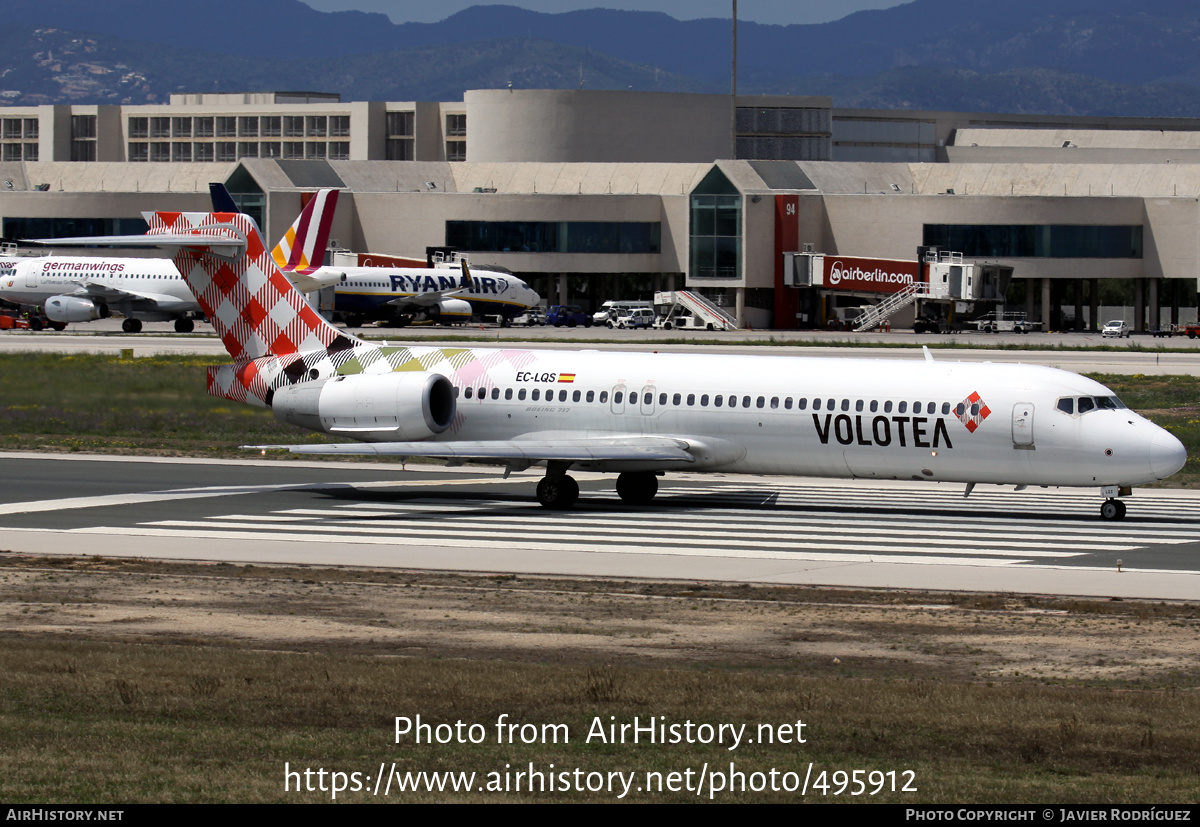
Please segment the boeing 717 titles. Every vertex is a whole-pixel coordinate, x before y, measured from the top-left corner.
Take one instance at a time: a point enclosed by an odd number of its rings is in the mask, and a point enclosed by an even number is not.
[[[174,260],[221,337],[234,363],[208,369],[209,394],[269,408],[282,421],[355,442],[281,447],[297,453],[358,454],[499,460],[511,471],[545,465],[536,496],[547,508],[571,508],[580,488],[568,472],[575,468],[617,473],[616,490],[627,504],[649,503],[657,491],[657,475],[679,470],[964,483],[967,494],[977,484],[1093,487],[1103,494],[1102,517],[1122,519],[1130,487],[1167,478],[1183,467],[1187,452],[1175,437],[1124,406],[1110,390],[1095,381],[1061,370],[1028,365],[960,363],[917,358],[907,362],[778,356],[523,350],[514,348],[411,347],[371,344],[347,335],[314,313],[263,250],[256,225],[245,215],[148,213],[149,236],[181,247]]]

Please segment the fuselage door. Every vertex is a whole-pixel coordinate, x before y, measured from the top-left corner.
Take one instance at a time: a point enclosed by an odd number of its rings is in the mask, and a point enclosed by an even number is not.
[[[654,413],[655,401],[655,387],[652,385],[648,385],[642,388],[641,409],[642,415],[651,415]]]
[[[38,268],[34,266],[31,266],[26,269],[25,280],[25,286],[28,288],[34,288],[38,287]]]
[[[612,396],[610,402],[612,414],[623,414],[625,405],[624,402],[626,387],[624,384],[617,384],[612,390]]]
[[[1034,446],[1034,407],[1032,403],[1023,402],[1014,405],[1012,416],[1012,438],[1014,447],[1023,448],[1029,448]]]

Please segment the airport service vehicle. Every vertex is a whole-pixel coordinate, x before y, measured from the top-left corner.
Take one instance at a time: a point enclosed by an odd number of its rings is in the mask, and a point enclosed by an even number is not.
[[[1200,324],[1189,324],[1181,326],[1179,333],[1189,336],[1187,338],[1196,338],[1200,333]]]
[[[248,215],[150,213],[148,237],[162,236],[174,245],[191,233],[176,260],[223,341],[233,363],[208,368],[209,394],[269,408],[280,421],[353,440],[336,444],[246,447],[287,449],[297,453],[356,454],[499,461],[510,471],[546,466],[536,497],[547,508],[570,509],[580,494],[570,468],[617,473],[616,492],[627,504],[647,504],[657,492],[657,475],[676,470],[920,480],[964,484],[967,495],[979,484],[1095,487],[1105,498],[1100,515],[1109,521],[1124,517],[1130,487],[1166,478],[1183,467],[1187,452],[1177,438],[1128,409],[1102,384],[1066,371],[1029,365],[934,361],[929,351],[909,361],[844,358],[379,345],[350,337],[315,313],[262,251],[257,228]],[[241,252],[231,259],[210,250],[242,243]],[[252,301],[264,302],[262,314],[249,312]]]
[[[1128,338],[1130,335],[1128,326],[1123,320],[1114,320],[1106,322],[1101,331],[1102,338],[1116,337],[1117,338],[1124,337]]]
[[[1041,330],[1041,322],[1032,322],[1028,320],[1024,312],[1015,312],[993,311],[983,314],[974,320],[964,323],[973,326],[980,332],[997,333],[1004,333],[1011,332],[1021,334]]]
[[[640,308],[633,308],[625,311],[616,320],[615,327],[621,329],[652,328],[657,318],[654,310],[648,306]],[[614,323],[610,322],[608,327],[613,327]]]
[[[518,316],[512,320],[512,325],[522,325],[526,326],[545,325],[545,319],[543,314],[540,309],[533,308]]]
[[[593,314],[592,319],[594,325],[605,325],[611,329],[616,326],[617,319],[627,311],[636,308],[648,308],[653,309],[653,305],[648,301],[628,300],[610,300],[604,302],[599,310]]]
[[[545,319],[545,324],[557,327],[565,326],[572,327],[583,326],[588,327],[592,326],[592,319],[582,312],[581,308],[576,305],[554,305],[548,309]]]

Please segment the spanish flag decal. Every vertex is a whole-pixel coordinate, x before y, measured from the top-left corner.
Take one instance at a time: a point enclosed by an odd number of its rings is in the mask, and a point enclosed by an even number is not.
[[[574,383],[576,374],[572,373],[559,373],[558,383]]]

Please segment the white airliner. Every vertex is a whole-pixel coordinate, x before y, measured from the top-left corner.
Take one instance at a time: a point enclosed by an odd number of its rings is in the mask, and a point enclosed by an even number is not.
[[[1130,487],[1168,478],[1184,465],[1187,452],[1177,438],[1122,405],[1108,388],[1076,374],[1037,366],[945,362],[920,357],[908,362],[797,357],[381,346],[348,336],[312,311],[263,250],[254,221],[240,214],[147,214],[149,237],[184,245],[174,259],[222,338],[234,363],[208,369],[209,394],[271,408],[279,420],[358,442],[284,447],[298,453],[359,454],[501,460],[510,471],[545,465],[536,496],[548,508],[570,508],[580,493],[568,470],[576,468],[617,473],[616,492],[629,504],[647,504],[657,492],[657,475],[680,470],[965,483],[967,495],[976,484],[1094,487],[1106,498],[1100,510],[1104,519],[1122,519]]]
[[[0,298],[15,305],[40,307],[58,330],[70,323],[91,321],[117,314],[125,317],[121,328],[128,333],[141,332],[143,321],[174,321],[175,332],[188,333],[194,330],[193,318],[202,308],[170,259],[143,258],[27,256],[0,258]],[[337,198],[337,190],[326,190],[313,197],[314,207],[291,226],[272,253],[281,271],[305,293],[336,283],[337,273],[317,273],[325,250]],[[131,236],[42,239],[40,244],[65,246],[120,244],[147,247],[144,236]]]
[[[444,323],[468,322],[472,315],[498,315],[506,322],[540,303],[540,296],[522,280],[507,272],[468,268],[461,276],[446,268],[341,267],[335,265],[323,268],[317,272],[341,272],[346,278],[335,289],[336,301],[335,308],[352,327],[360,326],[364,319],[376,319],[404,324],[419,318],[426,318]]]

